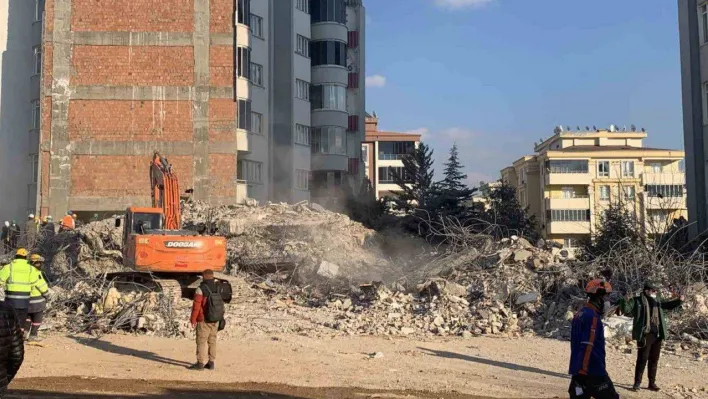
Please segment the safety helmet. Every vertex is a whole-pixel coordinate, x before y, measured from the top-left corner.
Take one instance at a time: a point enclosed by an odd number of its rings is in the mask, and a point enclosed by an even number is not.
[[[16,256],[18,256],[27,257],[28,253],[28,251],[24,248],[18,248],[16,252]]]
[[[77,218],[77,214],[72,214],[72,218],[76,219]]]
[[[602,295],[612,293],[613,289],[610,283],[602,279],[595,279],[588,282],[584,291],[588,294],[593,295]]]
[[[50,215],[48,215],[46,219],[49,221],[53,220],[52,216]]]
[[[67,215],[71,216],[73,213],[71,210],[68,210]]]
[[[35,215],[34,217],[34,214],[31,213],[28,215],[28,219],[34,219]]]
[[[32,254],[30,257],[30,261],[33,262],[44,262],[45,259],[40,255],[38,254]]]

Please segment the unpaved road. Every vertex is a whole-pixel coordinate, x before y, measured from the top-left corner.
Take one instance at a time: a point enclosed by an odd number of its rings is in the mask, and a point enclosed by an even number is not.
[[[373,337],[353,337],[318,339],[295,335],[261,336],[243,336],[219,342],[217,370],[196,372],[184,368],[194,360],[194,345],[191,341],[140,336],[112,335],[96,340],[85,337],[53,337],[43,341],[44,347],[29,346],[25,362],[17,378],[11,385],[11,398],[110,397],[154,397],[215,398],[388,398],[470,398],[475,397],[530,398],[567,397],[568,343],[538,338],[507,339],[483,337],[466,340],[454,339],[422,341]],[[659,383],[669,390],[679,384],[699,391],[694,397],[705,395],[708,388],[708,364],[692,360],[688,356],[664,355],[661,361]],[[637,394],[625,390],[632,382],[634,356],[610,352],[608,356],[609,370],[623,398],[668,398],[667,392],[651,393],[645,390]],[[382,352],[384,357],[370,358],[368,353]],[[62,396],[55,393],[77,393],[81,395]],[[208,387],[212,392],[198,393]]]

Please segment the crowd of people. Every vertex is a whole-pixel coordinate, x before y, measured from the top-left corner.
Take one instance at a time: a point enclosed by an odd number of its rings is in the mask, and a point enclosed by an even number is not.
[[[26,248],[34,248],[38,242],[39,237],[50,237],[54,235],[58,232],[73,230],[82,223],[77,219],[77,215],[69,210],[66,215],[61,219],[58,228],[51,215],[41,218],[33,214],[29,214],[23,230],[15,221],[5,221],[0,234],[0,239],[2,242],[2,254],[8,254],[12,253],[21,247]]]

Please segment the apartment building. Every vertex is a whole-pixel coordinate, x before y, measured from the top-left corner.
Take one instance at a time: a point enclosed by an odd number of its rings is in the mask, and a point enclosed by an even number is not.
[[[150,201],[147,171],[152,152],[158,150],[173,163],[183,189],[193,188],[193,198],[217,204],[237,204],[246,200],[299,202],[343,182],[356,184],[363,176],[358,166],[364,133],[364,9],[361,1],[345,0],[117,0],[99,3],[81,0],[0,0],[11,7],[0,9],[15,30],[3,40],[14,53],[3,52],[2,110],[15,116],[2,119],[3,154],[0,165],[5,170],[18,169],[17,177],[5,177],[24,186],[10,195],[14,219],[38,210],[43,214],[61,215],[70,209],[80,214],[119,211],[130,205],[148,205]],[[16,65],[5,66],[5,59],[17,59]],[[17,70],[32,71],[34,66],[37,74],[18,74]],[[23,96],[14,96],[19,87]]]
[[[401,189],[394,181],[394,175],[403,173],[403,157],[414,152],[420,142],[421,135],[386,131],[379,131],[378,126],[379,120],[375,113],[371,115],[366,113],[366,135],[361,147],[365,176],[371,183],[377,198],[389,197]]]
[[[539,231],[543,237],[557,242],[569,248],[577,247],[579,242],[596,231],[601,213],[611,203],[622,204],[635,213],[648,235],[664,233],[675,218],[686,215],[685,175],[681,166],[684,156],[684,151],[643,147],[643,142],[648,133],[632,128],[619,130],[612,126],[606,130],[599,129],[573,132],[557,126],[552,136],[534,145],[535,154],[522,157],[501,171],[502,179],[516,188],[518,200],[536,219]]]
[[[704,233],[708,230],[708,175],[706,169],[708,161],[708,92],[708,27],[708,0],[678,0],[678,5],[682,90],[684,137],[684,146],[686,153],[686,168],[687,202],[691,224],[689,228],[692,236]]]

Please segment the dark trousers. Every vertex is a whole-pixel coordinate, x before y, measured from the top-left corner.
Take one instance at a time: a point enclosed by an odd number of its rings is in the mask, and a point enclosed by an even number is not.
[[[35,337],[37,336],[40,327],[43,320],[43,315],[44,311],[40,311],[38,312],[33,312],[28,314],[25,323],[25,331],[29,331],[29,335]]]
[[[15,309],[17,316],[19,324],[20,325],[23,332],[28,331],[29,327],[26,323],[26,321],[28,314],[28,309],[26,308],[24,309]]]
[[[635,370],[635,379],[634,384],[639,385],[641,384],[645,368],[648,362],[648,377],[650,385],[655,384],[657,373],[659,359],[661,353],[662,339],[659,339],[655,333],[650,333],[645,335],[642,342],[638,342],[638,347],[637,360]]]
[[[592,398],[597,399],[619,399],[619,396],[609,376],[598,377],[594,376],[574,375],[572,377],[568,392],[571,399],[588,399]]]

